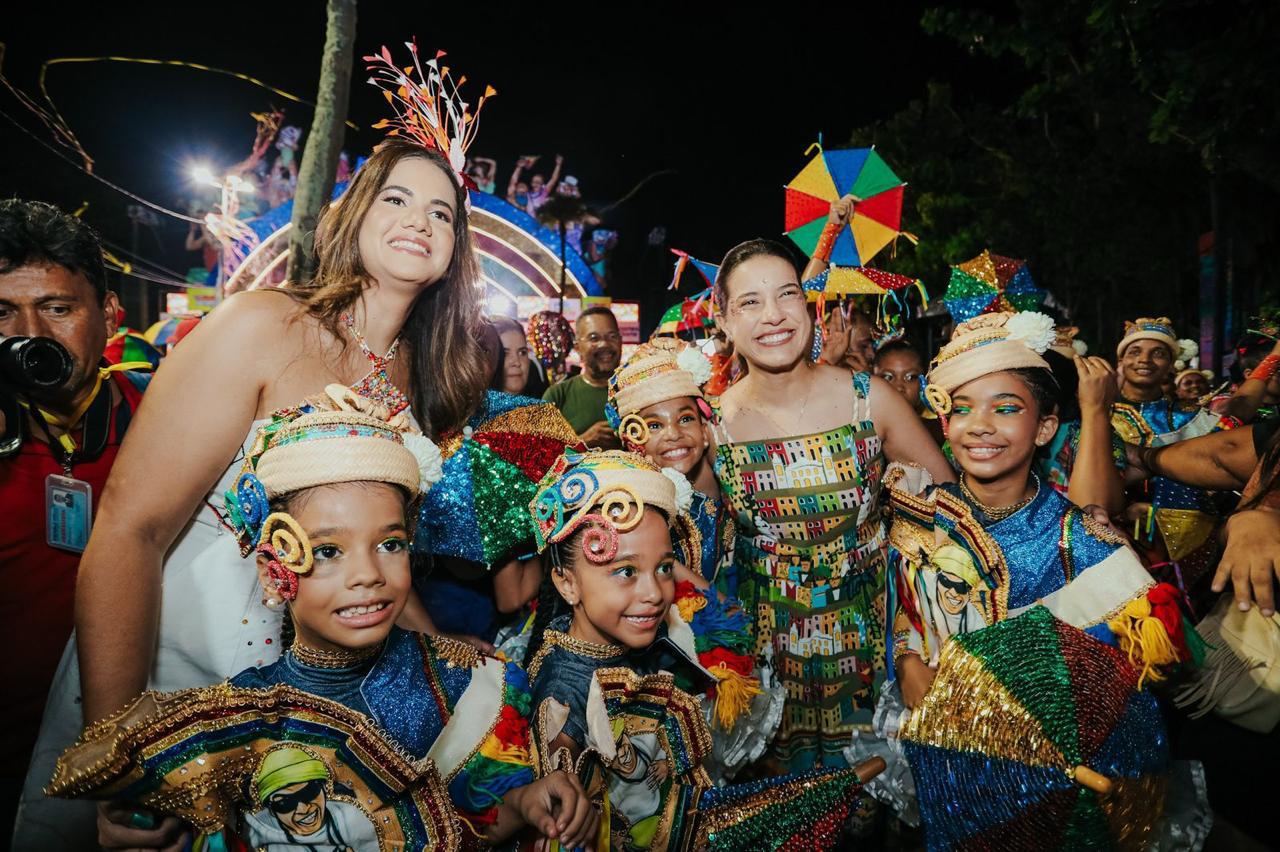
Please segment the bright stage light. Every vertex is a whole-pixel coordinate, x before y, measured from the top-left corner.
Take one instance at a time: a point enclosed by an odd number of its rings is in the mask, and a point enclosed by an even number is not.
[[[208,185],[220,187],[221,183],[215,178],[211,169],[206,165],[201,164],[191,168],[190,175],[194,181]]]

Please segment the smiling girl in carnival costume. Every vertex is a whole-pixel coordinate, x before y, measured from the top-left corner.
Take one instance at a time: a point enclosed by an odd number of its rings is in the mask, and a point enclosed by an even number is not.
[[[713,714],[710,701],[703,705],[713,735],[714,759],[708,769],[717,781],[760,756],[780,722],[785,692],[767,664],[756,660],[740,602],[736,598],[736,578],[732,572],[733,521],[714,474],[708,427],[711,411],[700,388],[711,378],[711,363],[700,349],[673,338],[656,338],[644,344],[611,376],[606,414],[628,451],[645,454],[676,486],[678,508],[692,523],[672,526],[672,545],[676,554],[678,586],[677,602],[699,635],[701,624],[728,612],[742,627],[730,642],[728,632],[720,631],[720,644],[731,644],[741,675],[750,675],[752,686],[764,684],[764,690],[752,697],[749,717],[736,721],[733,713]],[[714,588],[718,595],[699,593],[694,589]]]
[[[1038,313],[984,314],[959,325],[930,368],[925,397],[947,425],[947,434],[961,472],[959,483],[933,486],[923,471],[895,464],[886,476],[894,517],[890,540],[895,563],[896,611],[891,614],[893,663],[907,706],[915,706],[927,691],[943,644],[952,635],[970,632],[1014,616],[1040,603],[1061,619],[1126,652],[1148,679],[1161,680],[1160,668],[1190,658],[1175,588],[1155,584],[1124,538],[1044,484],[1033,471],[1036,452],[1049,443],[1057,427],[1055,380],[1042,354],[1054,340],[1053,320]]]
[[[56,795],[117,796],[184,819],[206,836],[226,830],[253,848],[296,848],[307,843],[366,849],[446,848],[504,841],[529,824],[545,835],[581,845],[595,833],[596,821],[576,782],[563,773],[535,781],[528,754],[528,683],[521,669],[453,640],[395,628],[411,591],[406,520],[416,499],[440,477],[440,452],[401,415],[335,384],[325,396],[278,415],[260,430],[227,503],[239,535],[255,550],[265,606],[287,611],[295,638],[277,662],[242,672],[222,685],[167,694],[147,693],[118,715],[90,728],[60,762],[49,792]]]
[[[616,451],[566,454],[543,480],[531,508],[540,547],[550,552],[553,585],[572,612],[552,621],[532,659],[535,761],[541,774],[570,766],[581,775],[589,794],[606,808],[610,849],[687,849],[693,844],[715,848],[830,848],[857,794],[858,772],[850,769],[713,789],[704,764],[711,750],[711,735],[696,698],[678,686],[677,677],[691,674],[724,689],[717,666],[702,668],[717,656],[698,652],[701,639],[714,639],[718,628],[699,634],[698,616],[715,605],[714,590],[698,595],[706,603],[696,607],[678,587],[671,527],[688,530],[678,511],[674,482],[643,456]]]

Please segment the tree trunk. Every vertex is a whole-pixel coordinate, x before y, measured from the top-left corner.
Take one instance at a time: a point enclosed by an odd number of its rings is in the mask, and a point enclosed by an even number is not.
[[[326,37],[313,122],[307,138],[300,166],[291,223],[287,280],[292,283],[305,282],[314,275],[315,259],[313,250],[314,234],[320,210],[330,197],[344,137],[344,125],[349,99],[356,20],[356,0],[328,0]]]

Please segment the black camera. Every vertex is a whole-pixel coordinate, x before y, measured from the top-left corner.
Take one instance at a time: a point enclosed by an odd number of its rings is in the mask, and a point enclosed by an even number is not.
[[[22,411],[17,397],[35,391],[47,391],[57,389],[70,379],[74,368],[74,363],[70,354],[61,344],[49,338],[11,336],[0,338],[0,410],[4,418],[3,434],[0,438],[0,458],[16,451],[20,440]]]
[[[51,338],[11,336],[0,338],[0,385],[15,391],[50,390],[58,388],[70,379],[74,366],[71,354],[60,344]]]

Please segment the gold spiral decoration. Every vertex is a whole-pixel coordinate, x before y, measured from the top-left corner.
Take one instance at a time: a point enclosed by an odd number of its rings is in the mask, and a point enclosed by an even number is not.
[[[296,574],[303,575],[312,571],[314,559],[308,537],[300,525],[290,514],[277,512],[269,515],[264,522],[259,543],[268,542],[277,555],[277,560],[285,567]]]
[[[608,519],[619,532],[626,532],[637,526],[643,516],[645,504],[630,487],[620,484],[610,485],[610,490],[598,500],[599,514]]]
[[[643,447],[648,441],[648,425],[637,413],[630,413],[621,419],[617,433],[622,441],[637,447]]]
[[[949,414],[952,409],[952,401],[949,392],[939,385],[933,384],[928,384],[924,391],[924,396],[930,407],[936,414],[944,416]]]

